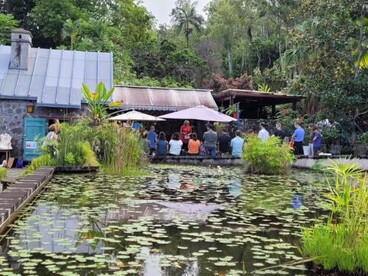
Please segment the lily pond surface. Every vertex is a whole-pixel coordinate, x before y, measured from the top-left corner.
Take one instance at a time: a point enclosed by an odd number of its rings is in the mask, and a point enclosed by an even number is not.
[[[293,171],[287,176],[261,176],[245,174],[241,168],[225,168],[170,166],[149,166],[147,175],[136,177],[107,176],[100,173],[77,175],[55,175],[44,192],[24,213],[23,217],[15,222],[11,232],[3,240],[0,261],[1,275],[150,275],[304,275],[308,272],[301,259],[298,247],[302,228],[310,225],[324,217],[323,195],[326,191],[323,175],[304,171]]]

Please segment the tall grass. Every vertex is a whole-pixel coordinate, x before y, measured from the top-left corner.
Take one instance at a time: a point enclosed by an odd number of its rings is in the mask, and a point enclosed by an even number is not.
[[[138,134],[129,130],[119,127],[116,123],[101,126],[96,133],[97,143],[100,147],[100,152],[101,160],[104,165],[104,171],[111,174],[125,174],[138,168],[142,160],[143,150],[141,143],[140,144]]]
[[[317,224],[310,228],[303,231],[302,236],[302,250],[304,254],[309,257],[316,257],[315,262],[327,270],[335,268],[341,271],[352,271],[359,268],[368,273],[368,195],[367,176],[361,172],[356,164],[339,164],[335,163],[326,169],[334,174],[333,182],[328,181],[329,189],[329,193],[325,195],[328,200],[326,207],[331,211],[331,215],[326,223]]]
[[[94,133],[92,128],[89,126],[88,122],[84,120],[79,122],[75,124],[63,123],[60,126],[59,142],[57,148],[57,153],[55,163],[60,166],[68,165],[75,166],[98,166],[99,164],[94,153],[91,148],[90,142],[93,138]]]
[[[246,138],[245,145],[243,149],[243,158],[245,159],[246,167],[247,171],[252,173],[267,174],[281,174],[286,173],[290,169],[294,156],[291,150],[288,145],[281,144],[279,138],[271,136],[267,141],[263,142],[255,135],[251,135]]]
[[[96,126],[91,125],[89,121],[85,120],[72,124],[63,122],[60,126],[59,140],[56,146],[56,156],[52,158],[46,147],[44,150],[44,154],[32,161],[27,172],[31,172],[41,166],[98,166],[102,165],[104,171],[111,174],[125,174],[138,168],[141,162],[143,154],[143,150],[139,140],[138,134],[129,130],[125,130],[115,123],[106,123]]]

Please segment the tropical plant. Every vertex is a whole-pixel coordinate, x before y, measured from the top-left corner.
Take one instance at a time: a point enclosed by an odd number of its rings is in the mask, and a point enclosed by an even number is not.
[[[96,87],[94,92],[91,92],[88,86],[84,84],[82,84],[82,93],[89,107],[88,108],[92,115],[92,122],[95,126],[96,125],[100,124],[102,120],[106,117],[106,111],[108,108],[108,101],[109,101],[114,90],[114,88],[107,90],[104,83],[103,82],[99,82]]]
[[[267,174],[281,174],[285,173],[290,169],[294,156],[289,146],[285,144],[280,144],[280,139],[277,137],[271,136],[267,141],[263,142],[255,135],[251,135],[246,138],[245,145],[243,149],[243,157],[245,161],[247,171],[252,173]]]
[[[109,124],[107,125],[103,125],[97,128],[95,132],[95,138],[93,143],[95,152],[97,153],[104,167],[103,168],[105,172],[112,174],[126,174],[137,169],[142,160],[143,152],[143,148],[140,142],[139,136],[137,133],[121,128],[116,124]]]
[[[238,105],[234,104],[232,105],[231,105],[226,109],[225,114],[229,115],[230,116],[237,112],[237,106]]]
[[[269,84],[259,84],[258,86],[258,90],[264,92],[270,92],[271,90],[269,86],[267,85]]]
[[[184,31],[185,39],[186,37],[187,49],[189,46],[189,37],[193,30],[194,29],[199,32],[202,24],[204,20],[202,16],[197,14],[196,8],[197,2],[192,2],[189,0],[177,1],[177,6],[171,11],[172,21],[176,27],[179,32]]]
[[[25,174],[29,174],[36,170],[37,169],[43,166],[50,166],[54,165],[54,163],[51,157],[51,154],[47,153],[45,153],[41,155],[32,160],[30,164],[27,167],[25,171]]]
[[[305,229],[302,234],[302,251],[305,256],[312,257],[315,263],[322,266],[325,270],[336,268],[340,271],[352,271],[359,268],[368,273],[368,239],[366,238],[368,233],[368,195],[367,176],[360,171],[358,164],[338,163],[336,162],[326,169],[333,174],[333,183],[326,178],[330,190],[326,197],[328,201],[325,205],[327,209],[331,211],[331,215],[326,223],[320,222],[310,228]]]

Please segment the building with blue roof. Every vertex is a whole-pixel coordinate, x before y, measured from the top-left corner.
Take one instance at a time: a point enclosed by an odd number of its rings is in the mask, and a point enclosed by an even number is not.
[[[107,89],[113,88],[113,53],[88,52],[52,49],[32,48],[32,34],[24,29],[14,29],[11,34],[11,46],[0,45],[0,134],[9,133],[12,137],[12,156],[29,160],[37,156],[36,142],[37,138],[41,138],[45,135],[48,125],[55,119],[65,121],[81,115],[83,111],[82,82],[92,89],[100,82],[104,82]]]

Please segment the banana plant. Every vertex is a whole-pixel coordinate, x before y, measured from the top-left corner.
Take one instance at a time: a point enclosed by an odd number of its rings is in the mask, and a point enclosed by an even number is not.
[[[96,87],[93,93],[86,84],[82,84],[82,93],[84,98],[88,105],[88,109],[92,115],[92,121],[94,125],[98,125],[101,123],[102,119],[106,117],[106,112],[109,106],[108,103],[114,90],[114,88],[107,90],[103,82],[99,82]]]

